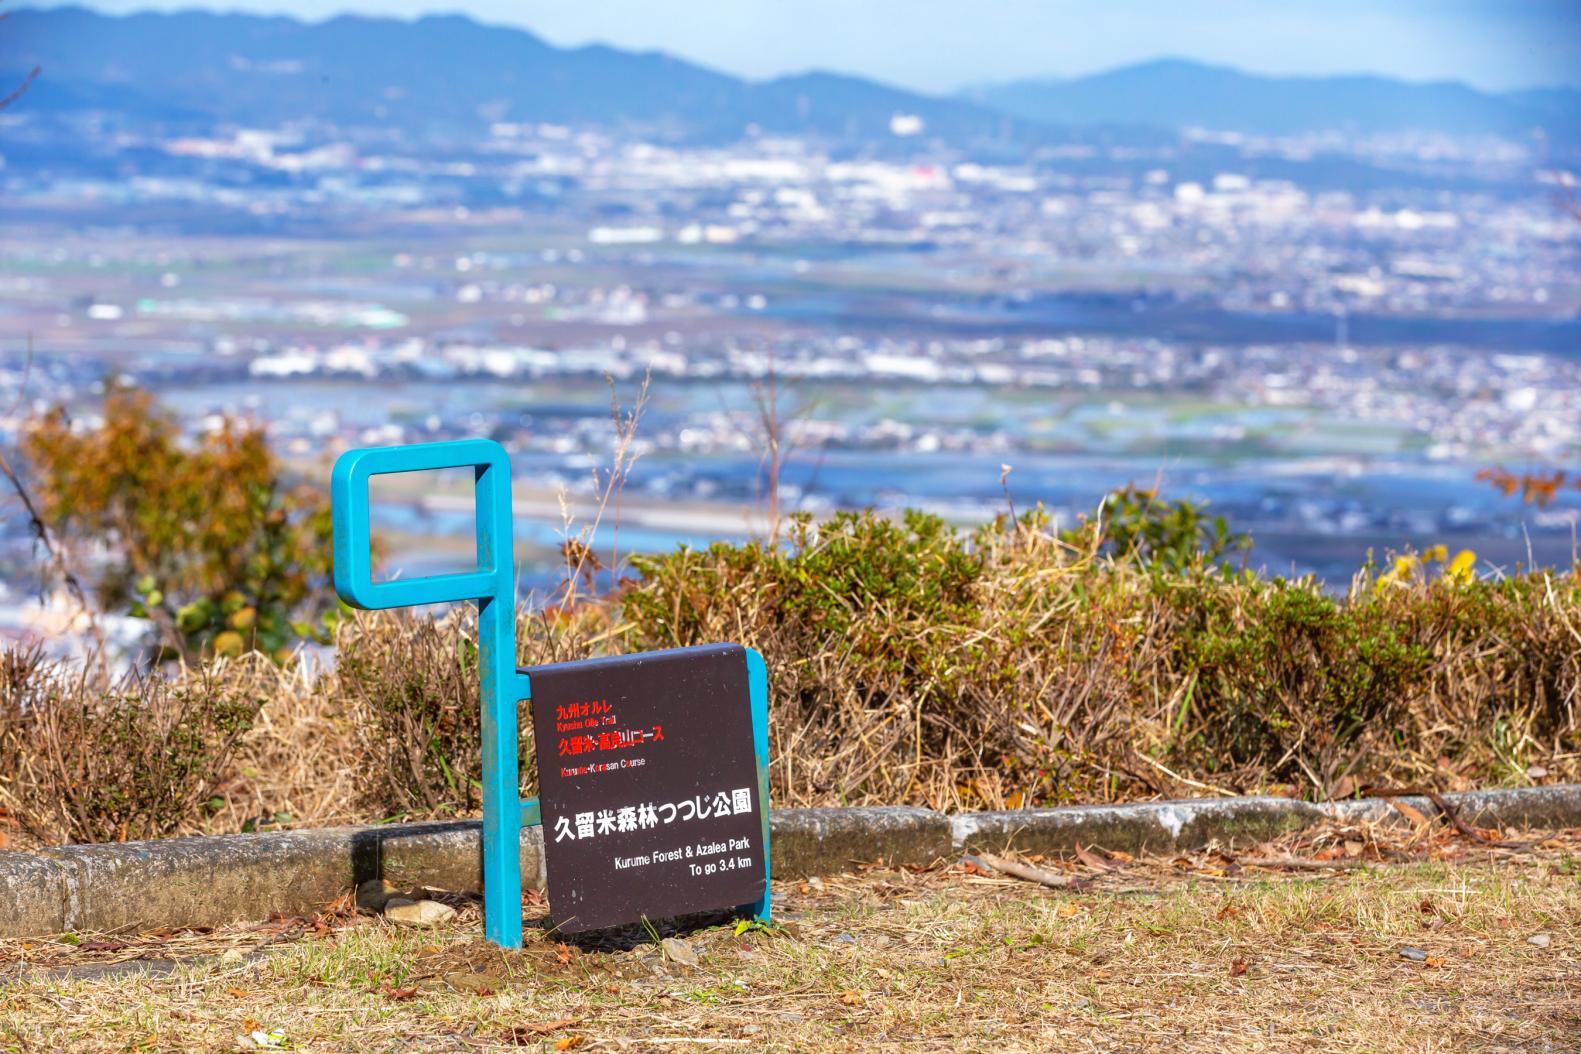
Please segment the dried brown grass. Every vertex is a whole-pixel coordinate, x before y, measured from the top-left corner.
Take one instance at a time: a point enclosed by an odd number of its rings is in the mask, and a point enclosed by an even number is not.
[[[526,666],[619,651],[734,640],[761,650],[770,668],[773,797],[782,805],[914,803],[949,809],[1251,792],[1344,797],[1366,786],[1428,785],[1440,789],[1581,779],[1581,573],[1543,573],[1486,581],[1359,576],[1347,597],[1328,596],[1318,582],[1266,580],[1199,567],[1159,572],[1053,536],[1034,518],[962,537],[923,517],[904,524],[859,517],[792,530],[790,547],[722,546],[636,560],[639,576],[616,597],[576,602],[519,618],[519,662]],[[341,626],[334,667],[315,674],[305,661],[278,666],[254,656],[119,683],[14,650],[0,658],[0,808],[10,813],[10,839],[24,843],[476,814],[480,757],[474,614],[460,609],[437,619],[416,613],[361,614]],[[107,807],[96,789],[145,772],[141,804]],[[173,763],[163,747],[174,739],[214,753]],[[524,709],[522,790],[536,784]]]
[[[1576,840],[1570,836],[1513,856],[1468,846],[1465,856],[1329,874],[1229,873],[1216,852],[1122,862],[1083,892],[1054,891],[957,867],[924,872],[877,870],[773,885],[780,929],[736,935],[728,925],[681,933],[699,961],[695,968],[670,960],[654,943],[567,946],[534,925],[521,952],[504,952],[481,941],[475,908],[438,931],[410,931],[339,912],[203,934],[167,933],[0,943],[0,1050],[237,1050],[254,1032],[277,1033],[290,1048],[321,1051],[514,1050],[666,1051],[680,1049],[926,1051],[1166,1050],[1197,1054],[1264,1051],[1569,1051],[1581,1026],[1581,888]],[[544,914],[541,897],[523,905],[532,922]],[[174,962],[172,973],[133,972]],[[107,963],[123,972],[93,975]]]
[[[0,802],[25,835],[40,841],[103,841],[173,834],[201,814],[232,760],[242,737],[277,684],[274,672],[262,659],[216,662],[172,678],[132,675],[112,680],[91,665],[69,666],[46,662],[32,649],[8,655],[0,669]]]
[[[789,549],[722,545],[637,560],[642,577],[623,597],[623,646],[637,649],[736,639],[763,652],[771,672],[775,792],[788,804],[919,802],[946,809],[1252,791],[1344,797],[1364,785],[1425,782],[1446,788],[1581,776],[1581,571],[1479,581],[1360,574],[1346,597],[1332,597],[1317,580],[1269,580],[1202,565],[1167,570],[1100,555],[1097,545],[1054,535],[1036,515],[963,537],[925,516],[896,523],[861,514],[793,533]]]

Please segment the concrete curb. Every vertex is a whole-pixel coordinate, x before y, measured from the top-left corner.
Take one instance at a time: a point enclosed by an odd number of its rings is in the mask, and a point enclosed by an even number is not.
[[[781,878],[837,873],[859,863],[879,863],[890,866],[927,866],[958,854],[950,818],[922,807],[864,807],[860,808],[824,808],[780,809],[771,811],[771,864],[774,877]]]
[[[219,925],[245,919],[316,912],[365,879],[382,876],[399,886],[471,891],[481,888],[480,826],[475,820],[69,846],[37,853],[0,852],[0,937],[24,937],[71,931],[98,932]],[[1315,804],[1280,798],[1250,797],[962,814],[953,818],[919,807],[774,810],[771,816],[774,874],[777,879],[841,872],[858,863],[923,867],[973,850],[1060,853],[1091,845],[1131,852],[1183,851],[1216,844],[1229,848],[1248,846],[1328,821],[1408,823],[1404,816],[1383,799]],[[1484,826],[1551,830],[1581,825],[1581,784],[1509,790],[1476,791],[1445,796],[1468,822]],[[525,886],[544,887],[541,827],[523,831],[520,855]],[[1400,799],[1429,817],[1438,810],[1427,798]]]

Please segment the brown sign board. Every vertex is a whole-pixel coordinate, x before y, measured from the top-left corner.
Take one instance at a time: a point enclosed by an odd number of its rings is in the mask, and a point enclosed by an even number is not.
[[[756,752],[746,650],[736,644],[704,646],[535,667],[524,670],[530,682],[551,922],[558,933],[575,933],[638,921],[753,905],[765,896],[765,807]]]

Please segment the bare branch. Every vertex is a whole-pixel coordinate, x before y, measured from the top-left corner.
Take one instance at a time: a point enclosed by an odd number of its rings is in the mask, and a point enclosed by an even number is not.
[[[28,89],[41,73],[43,67],[35,66],[24,78],[20,84],[8,94],[0,99],[0,110],[4,110],[17,101]]]
[[[796,399],[788,411],[781,403],[781,390],[774,358],[770,348],[768,369],[765,379],[751,386],[758,433],[756,438],[761,443],[760,478],[768,522],[768,544],[777,545],[782,525],[781,481],[784,469],[805,443],[806,439],[803,429],[791,426],[804,424],[817,406],[814,402]]]
[[[586,575],[595,574],[599,567],[591,545],[611,499],[616,502],[617,531],[620,499],[632,468],[640,455],[632,449],[639,423],[648,401],[651,377],[645,375],[631,410],[623,413],[614,394],[613,379],[609,380],[612,391],[611,413],[617,437],[610,467],[601,477],[598,469],[593,469],[597,503],[592,520],[573,535],[571,530],[573,517],[563,491],[560,496],[562,515],[562,548],[568,575],[558,606],[569,609],[575,603],[578,582]]]
[[[80,582],[70,569],[60,549],[44,521],[30,492],[4,451],[0,449],[0,475],[4,476],[24,508],[31,529],[38,543],[48,555],[50,564],[65,586],[82,613],[88,618],[90,629],[101,649],[104,643],[102,631],[98,625],[94,610]]]

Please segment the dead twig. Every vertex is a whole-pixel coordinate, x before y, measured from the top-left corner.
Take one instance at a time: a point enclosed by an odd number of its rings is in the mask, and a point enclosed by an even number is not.
[[[1528,843],[1503,841],[1471,826],[1460,817],[1458,809],[1438,792],[1429,788],[1412,788],[1394,789],[1370,787],[1363,790],[1364,795],[1385,798],[1411,797],[1416,796],[1427,798],[1460,834],[1474,841],[1494,847],[1518,849],[1527,847]]]
[[[981,868],[999,872],[1008,876],[1032,882],[1054,889],[1077,890],[1087,888],[1091,883],[1091,878],[1060,875],[1037,867],[985,853],[965,855],[965,860]]]
[[[1287,857],[1241,857],[1236,859],[1236,863],[1243,867],[1298,870],[1327,870],[1362,869],[1367,866],[1365,862],[1354,859],[1321,860],[1319,859]]]

